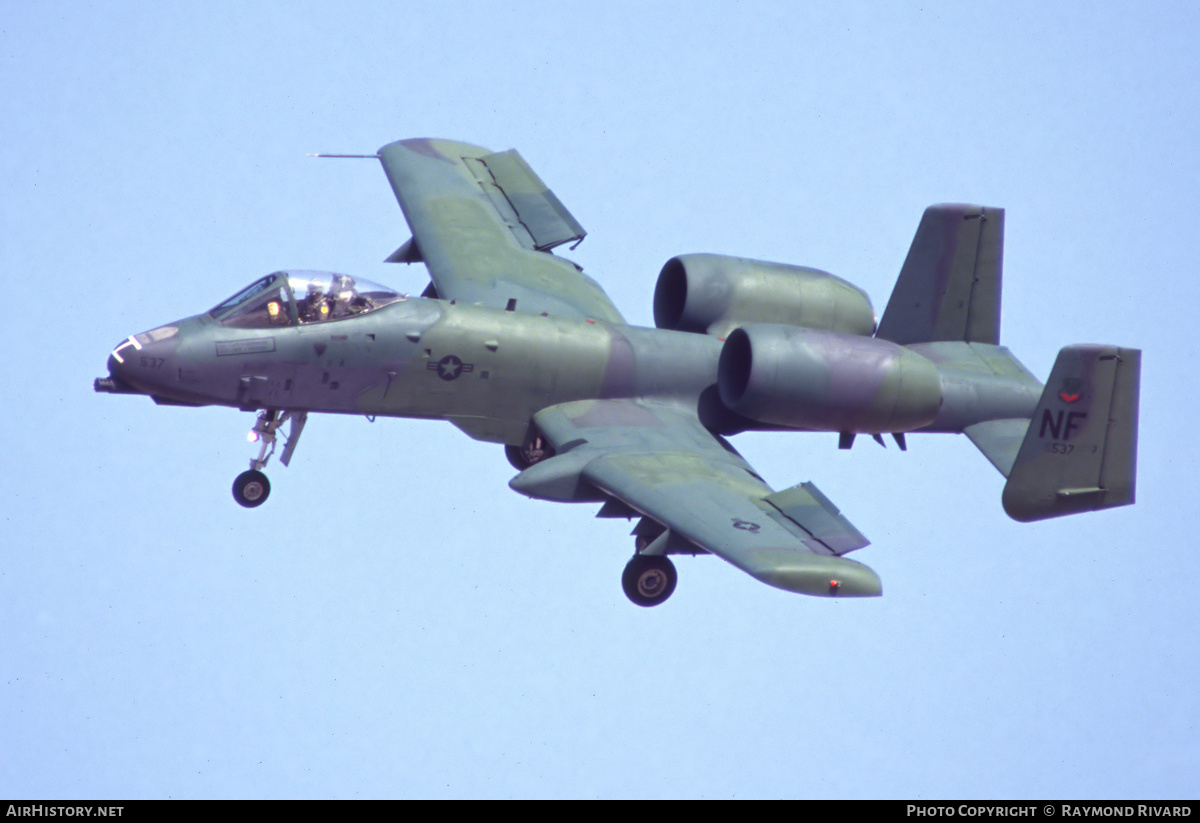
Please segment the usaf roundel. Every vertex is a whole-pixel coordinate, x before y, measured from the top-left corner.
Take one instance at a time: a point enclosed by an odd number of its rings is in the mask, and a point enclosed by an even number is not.
[[[463,374],[472,372],[475,364],[465,363],[455,355],[447,355],[435,363],[427,363],[427,370],[436,371],[440,378],[446,381],[451,381]]]

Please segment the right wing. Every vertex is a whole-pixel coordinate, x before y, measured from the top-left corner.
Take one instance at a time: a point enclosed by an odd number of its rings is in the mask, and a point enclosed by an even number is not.
[[[662,546],[687,550],[701,549],[716,555],[763,582],[781,589],[815,595],[880,595],[882,583],[868,566],[838,556],[869,543],[812,483],[774,493],[737,452],[707,431],[693,412],[671,405],[635,400],[602,400],[565,403],[540,411],[533,420],[558,453],[524,471],[509,484],[516,490],[530,496],[577,500],[582,482],[668,529]]]
[[[432,139],[409,139],[383,146],[377,153],[414,236],[388,259],[394,262],[426,262],[438,298],[523,312],[624,323],[620,314],[599,286],[571,263],[550,253],[551,249],[563,243],[582,240],[586,232],[515,150],[497,153],[465,143]]]

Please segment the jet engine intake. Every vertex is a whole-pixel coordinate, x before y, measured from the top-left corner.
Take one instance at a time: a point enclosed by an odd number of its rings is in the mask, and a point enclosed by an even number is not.
[[[840,278],[818,269],[710,254],[689,254],[671,258],[662,268],[656,285],[653,308],[656,326],[660,328],[710,334],[724,339],[735,327],[749,323],[776,323],[854,335],[871,336],[875,327],[874,312],[866,292]]]
[[[772,324],[752,324],[732,331],[721,352],[718,373],[718,388],[722,402],[731,410],[758,422],[798,429],[862,433],[899,432],[920,429],[935,420],[943,398],[938,370],[930,360],[908,349],[885,340]]]

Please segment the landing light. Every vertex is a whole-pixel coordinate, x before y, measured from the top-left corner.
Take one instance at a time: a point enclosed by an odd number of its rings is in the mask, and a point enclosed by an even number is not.
[[[259,436],[258,432],[252,429],[247,435],[247,441],[251,443],[257,442],[259,440]]]

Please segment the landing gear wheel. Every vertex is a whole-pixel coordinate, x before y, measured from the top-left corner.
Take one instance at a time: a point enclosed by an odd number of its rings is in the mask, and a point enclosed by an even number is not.
[[[674,591],[677,581],[677,575],[674,565],[667,557],[654,555],[635,555],[626,566],[622,576],[622,584],[626,595],[634,604],[644,607],[656,606],[665,601]]]
[[[506,457],[512,466],[519,471],[522,471],[554,454],[554,450],[539,433],[527,438],[524,444],[520,446],[506,445],[505,450]]]
[[[513,468],[519,471],[523,471],[533,464],[524,458],[522,446],[505,445],[505,454],[508,461]]]
[[[266,501],[270,492],[270,484],[266,476],[262,472],[252,469],[238,475],[233,484],[232,490],[234,498],[239,505],[248,508],[257,507]]]

